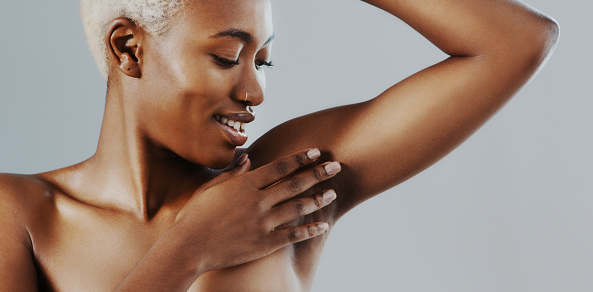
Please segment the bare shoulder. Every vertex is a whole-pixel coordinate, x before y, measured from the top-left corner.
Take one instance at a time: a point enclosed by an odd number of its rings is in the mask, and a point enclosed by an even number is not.
[[[38,177],[33,175],[0,174],[0,234],[4,235],[0,237],[0,275],[11,275],[0,280],[0,287],[22,291],[37,291],[36,273],[34,262],[33,243],[29,231],[37,213],[47,200],[51,186]]]
[[[26,219],[29,212],[27,212],[28,204],[31,200],[32,196],[27,192],[27,188],[34,184],[25,175],[5,174],[0,174],[0,230],[2,230],[2,234],[6,234],[13,238],[20,238],[24,239],[28,236]]]
[[[53,191],[52,190],[52,185],[37,175],[7,174],[3,172],[0,176],[0,217],[3,219],[0,219],[4,226],[10,225],[14,227],[17,225],[24,229],[28,229],[30,223],[34,221],[34,216],[47,207],[47,204],[50,203]]]
[[[0,173],[0,206],[3,210],[3,213],[8,212],[25,212],[29,209],[36,206],[41,200],[47,199],[50,194],[52,189],[50,184],[39,176],[37,175],[28,175],[16,174]]]

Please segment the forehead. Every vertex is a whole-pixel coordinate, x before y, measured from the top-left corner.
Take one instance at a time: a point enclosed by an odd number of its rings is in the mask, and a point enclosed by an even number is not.
[[[272,16],[272,12],[270,0],[194,0],[179,16],[178,22],[174,26],[179,28],[190,34],[201,37],[208,37],[216,34],[222,31],[233,29],[241,30],[250,33],[254,37],[256,42],[265,42],[273,33]]]

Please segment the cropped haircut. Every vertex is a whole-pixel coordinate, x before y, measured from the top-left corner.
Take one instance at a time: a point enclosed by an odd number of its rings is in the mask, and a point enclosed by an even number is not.
[[[159,35],[167,31],[171,19],[177,13],[191,0],[81,0],[80,8],[81,16],[89,47],[101,74],[107,79],[109,72],[107,61],[107,48],[104,41],[106,30],[109,23],[114,19],[120,17],[126,18],[142,28],[149,33]]]

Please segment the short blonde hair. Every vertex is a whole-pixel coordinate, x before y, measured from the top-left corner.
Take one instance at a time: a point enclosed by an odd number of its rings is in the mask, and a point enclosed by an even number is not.
[[[104,37],[107,26],[113,19],[120,17],[124,17],[129,19],[150,33],[161,34],[165,32],[169,27],[169,23],[173,16],[181,10],[190,0],[81,0],[81,16],[88,43],[92,54],[102,75],[107,78],[109,71],[107,63],[106,46],[104,42]]]

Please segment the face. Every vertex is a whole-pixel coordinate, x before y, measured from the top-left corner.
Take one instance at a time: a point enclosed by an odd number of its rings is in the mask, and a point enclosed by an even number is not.
[[[157,145],[165,148],[190,161],[212,168],[223,168],[232,161],[236,147],[243,145],[247,139],[248,124],[254,117],[251,108],[263,103],[265,84],[265,68],[271,64],[271,44],[273,35],[270,0],[196,0],[173,20],[173,27],[163,36],[146,36],[140,57],[142,67],[141,90],[137,101],[138,116],[143,134]]]

